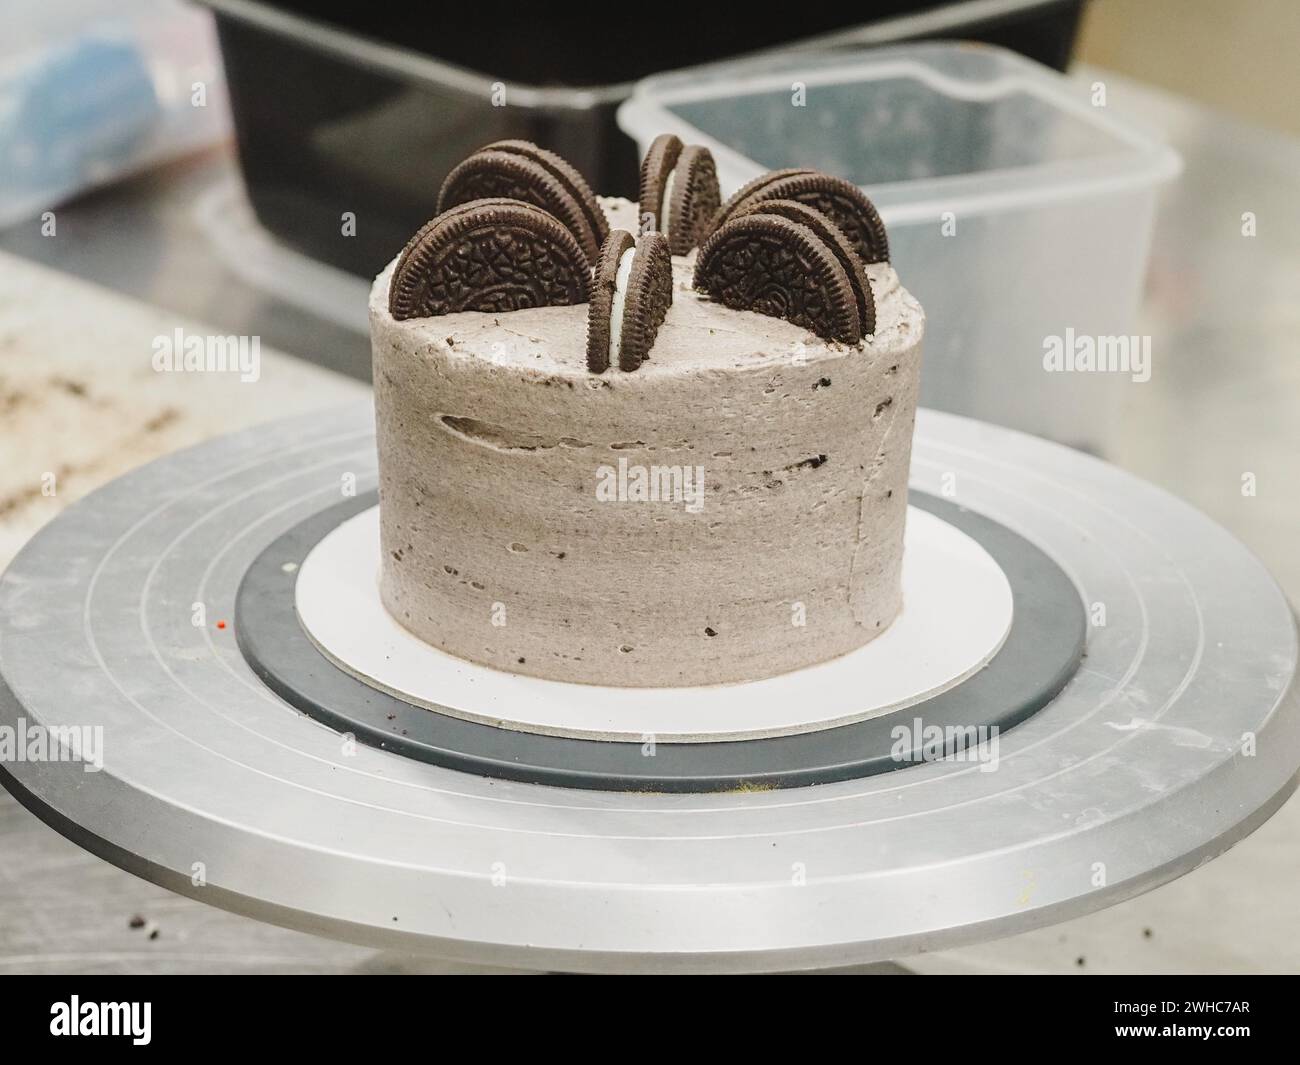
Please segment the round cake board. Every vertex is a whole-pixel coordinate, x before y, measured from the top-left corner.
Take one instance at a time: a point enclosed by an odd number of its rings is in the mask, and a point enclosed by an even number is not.
[[[885,632],[857,650],[816,666],[749,683],[673,688],[624,688],[556,682],[508,673],[464,660],[434,648],[402,627],[387,611],[379,598],[379,518],[377,505],[343,521],[311,550],[296,572],[295,596],[298,619],[320,651],[340,668],[409,703],[494,726],[551,736],[658,743],[711,742],[796,734],[851,723],[904,708],[953,687],[987,664],[1001,647],[1012,625],[1012,589],[998,564],[977,541],[934,514],[912,507],[908,514],[903,576],[904,610]]]

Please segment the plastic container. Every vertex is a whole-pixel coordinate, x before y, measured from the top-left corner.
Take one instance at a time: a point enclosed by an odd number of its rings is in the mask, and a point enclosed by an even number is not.
[[[220,59],[211,17],[175,0],[71,0],[51,5],[45,0],[6,0],[6,34],[0,46],[0,219],[4,226],[53,207],[87,189],[226,139],[230,133],[230,117]]]
[[[1132,329],[1145,273],[1158,186],[1182,168],[1177,154],[1094,103],[1094,89],[998,47],[944,42],[833,54],[791,55],[644,80],[618,112],[619,125],[645,149],[656,134],[669,132],[713,150],[725,195],[768,169],[808,165],[859,183],[881,211],[889,232],[893,264],[928,313],[921,402],[929,406],[995,421],[1080,447],[1096,450],[1118,412],[1126,388],[1141,387],[1130,374],[1046,370],[1043,357],[1053,338],[1127,336]]]

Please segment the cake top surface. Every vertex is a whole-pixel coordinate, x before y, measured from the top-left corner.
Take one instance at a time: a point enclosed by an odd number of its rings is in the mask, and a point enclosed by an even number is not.
[[[902,287],[889,263],[867,263],[865,269],[875,302],[875,332],[856,345],[824,340],[805,328],[785,320],[722,306],[691,286],[697,250],[688,255],[673,257],[673,299],[648,359],[635,375],[625,375],[647,384],[661,376],[759,367],[786,362],[798,353],[809,363],[836,361],[859,351],[875,356],[903,351],[915,344],[923,330],[924,315],[918,302]],[[553,376],[587,378],[587,308],[583,304],[531,308],[502,313],[470,311],[425,318],[394,319],[388,310],[388,293],[396,259],[377,277],[369,300],[372,332],[402,339],[414,348],[436,347],[454,355]],[[624,199],[601,197],[600,202],[611,228],[638,231],[638,205]]]

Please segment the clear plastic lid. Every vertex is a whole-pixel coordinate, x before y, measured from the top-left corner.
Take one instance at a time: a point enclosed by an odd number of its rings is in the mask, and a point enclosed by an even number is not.
[[[941,42],[849,51],[780,54],[645,79],[619,111],[619,125],[643,145],[663,131],[712,149],[726,191],[771,168],[812,167],[842,176],[870,189],[873,200],[891,222],[933,218],[937,208],[973,214],[1151,184],[1173,177],[1182,166],[1175,152],[1107,111],[1103,90],[1070,79],[1004,49],[978,44]]]

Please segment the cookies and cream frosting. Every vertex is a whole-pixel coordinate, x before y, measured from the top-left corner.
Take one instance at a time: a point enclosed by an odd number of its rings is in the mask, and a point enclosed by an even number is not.
[[[694,254],[672,257],[673,297],[645,363],[634,373],[591,374],[586,366],[586,304],[394,319],[387,304],[392,265],[375,282],[371,303],[383,550],[381,594],[390,613],[413,633],[447,652],[505,670],[557,680],[632,686],[692,685],[757,679],[835,657],[880,634],[898,613],[906,487],[925,316],[886,262],[865,266],[875,302],[875,332],[853,345],[824,340],[787,320],[724,307],[693,287]],[[637,207],[627,201],[601,199],[610,228],[637,231]]]

